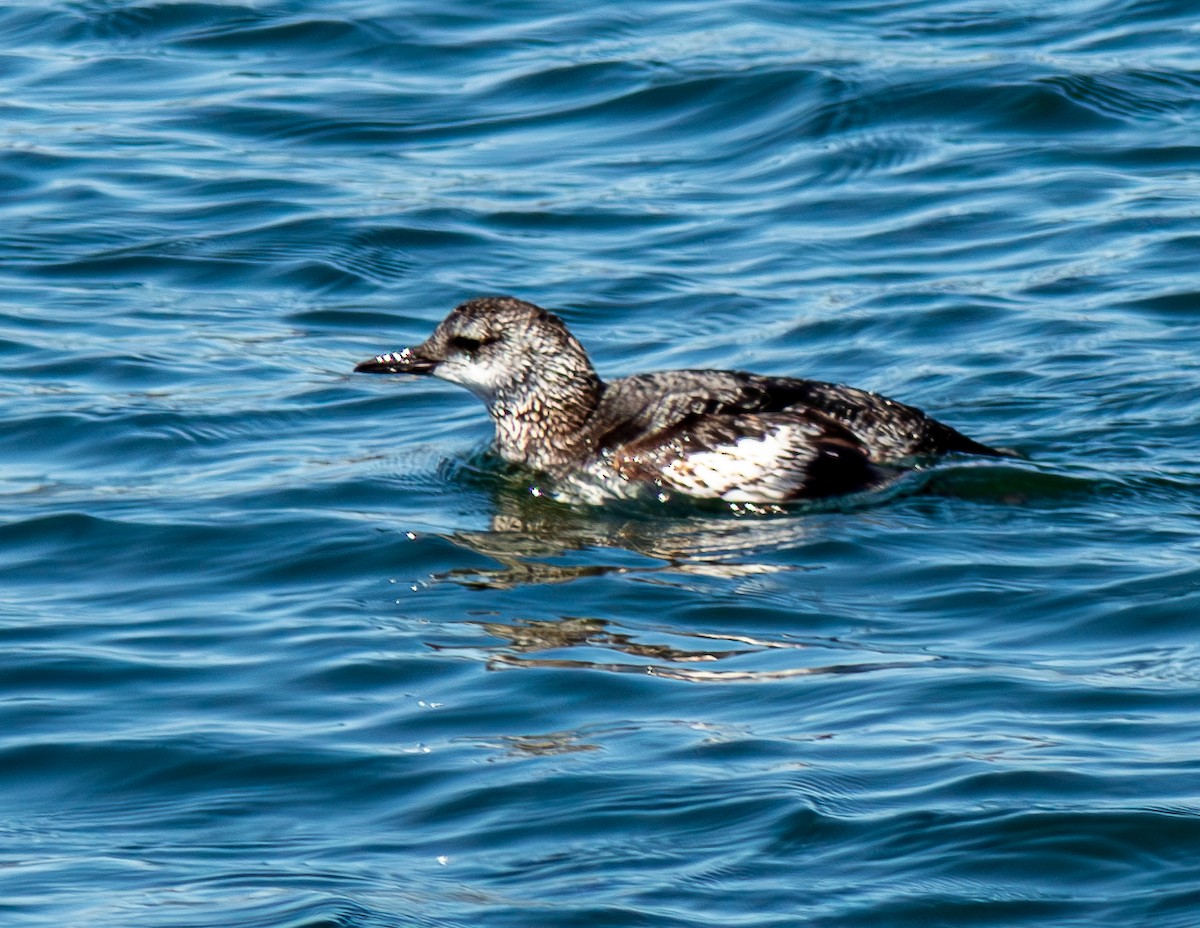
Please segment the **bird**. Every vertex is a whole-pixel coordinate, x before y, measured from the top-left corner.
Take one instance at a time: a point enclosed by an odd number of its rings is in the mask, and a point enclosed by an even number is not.
[[[465,387],[486,404],[495,428],[493,451],[504,461],[543,475],[561,499],[594,503],[651,495],[664,500],[676,494],[748,505],[774,505],[844,496],[885,486],[901,473],[952,453],[1011,458],[1016,453],[982,444],[909,405],[872,392],[840,384],[732,370],[667,370],[602,381],[584,348],[555,313],[510,295],[472,298],[454,308],[423,343],[366,359],[353,368],[358,373],[430,375]]]

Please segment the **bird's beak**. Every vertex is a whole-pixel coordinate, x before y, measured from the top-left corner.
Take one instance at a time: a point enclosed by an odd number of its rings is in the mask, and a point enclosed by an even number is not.
[[[431,374],[438,365],[438,361],[417,353],[411,348],[405,348],[399,351],[378,356],[355,365],[354,371],[362,373],[389,374],[399,373],[420,374]]]

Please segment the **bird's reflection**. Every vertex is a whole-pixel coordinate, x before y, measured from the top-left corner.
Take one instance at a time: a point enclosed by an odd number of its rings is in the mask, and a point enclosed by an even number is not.
[[[805,569],[795,549],[823,531],[823,522],[800,512],[735,510],[728,507],[686,507],[618,511],[611,507],[575,507],[501,485],[493,490],[490,530],[460,531],[441,536],[496,563],[497,567],[452,569],[434,578],[488,590],[565,582],[602,575],[680,573],[727,579]],[[474,656],[494,670],[521,668],[597,670],[637,674],[696,683],[749,683],[778,681],[813,675],[861,673],[905,666],[934,659],[927,653],[895,652],[840,639],[777,637],[649,624],[642,619],[629,623],[619,618],[558,615],[464,620],[488,638],[487,643],[453,644],[426,642],[434,650]]]
[[[470,651],[483,656],[489,669],[529,668],[595,670],[643,675],[695,683],[748,683],[780,681],[804,676],[861,673],[905,667],[937,659],[927,653],[912,654],[888,653],[842,641],[801,641],[741,635],[647,628],[638,630],[623,627],[611,621],[597,618],[564,617],[557,619],[526,619],[513,624],[492,621],[471,623],[498,642],[492,645],[463,647],[427,643],[433,650],[452,652]],[[787,666],[753,667],[757,657],[779,650],[790,650],[798,658]],[[592,656],[598,649],[610,652],[610,658],[564,656],[569,649],[585,649]],[[722,666],[722,662],[733,660],[740,666]]]
[[[497,568],[459,568],[434,576],[438,580],[447,580],[474,587],[505,589],[530,584],[552,584],[615,573],[652,573],[665,571],[728,578],[798,569],[797,565],[774,557],[774,553],[809,539],[814,529],[803,517],[785,511],[711,506],[622,512],[607,508],[571,506],[529,493],[496,492],[489,531],[457,531],[441,537],[499,563]],[[554,560],[578,550],[606,551],[581,564]]]
[[[481,746],[500,750],[510,757],[527,757],[550,756],[595,751],[601,749],[599,744],[584,740],[578,732],[563,731],[557,732],[517,735],[499,736],[493,739],[474,739]]]

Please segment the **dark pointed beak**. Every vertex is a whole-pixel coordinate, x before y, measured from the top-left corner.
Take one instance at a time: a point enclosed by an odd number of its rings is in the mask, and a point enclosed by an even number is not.
[[[405,348],[399,351],[378,356],[355,365],[354,371],[361,373],[390,374],[400,373],[419,374],[430,374],[437,366],[437,361],[414,352],[413,348]]]

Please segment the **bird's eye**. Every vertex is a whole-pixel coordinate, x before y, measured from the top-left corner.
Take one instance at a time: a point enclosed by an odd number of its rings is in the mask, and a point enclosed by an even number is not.
[[[459,335],[450,339],[450,344],[455,348],[468,353],[473,353],[485,345],[494,341],[496,339],[478,339]]]

